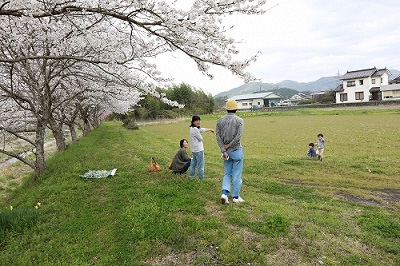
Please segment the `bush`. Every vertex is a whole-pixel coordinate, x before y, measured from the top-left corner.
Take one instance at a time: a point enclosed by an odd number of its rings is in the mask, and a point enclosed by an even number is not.
[[[139,128],[137,124],[135,123],[134,119],[130,118],[128,118],[123,120],[123,126],[128,129],[134,130],[138,130]]]
[[[300,100],[298,104],[299,105],[312,104],[312,100],[310,99],[302,99],[304,100]]]
[[[161,110],[160,112],[160,116],[162,116],[169,119],[174,119],[180,115],[176,112],[172,110]]]

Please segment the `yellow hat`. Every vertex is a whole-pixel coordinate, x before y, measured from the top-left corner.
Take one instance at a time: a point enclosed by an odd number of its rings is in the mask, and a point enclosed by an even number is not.
[[[237,110],[237,103],[236,101],[232,99],[228,99],[226,103],[226,110],[228,111]]]

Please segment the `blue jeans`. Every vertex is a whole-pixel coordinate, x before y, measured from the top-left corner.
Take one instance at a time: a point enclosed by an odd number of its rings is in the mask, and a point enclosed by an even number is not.
[[[243,149],[244,148],[240,147],[235,151],[228,149],[227,152],[229,156],[229,159],[223,161],[224,171],[224,175],[222,183],[222,191],[231,191],[232,197],[240,197],[240,192],[242,185],[242,175],[244,155]],[[231,188],[231,181],[232,183],[232,191]]]
[[[185,173],[187,171],[191,164],[191,161],[188,161],[182,169],[181,172]]]
[[[190,169],[189,178],[194,178],[195,175],[196,167],[198,168],[198,176],[200,180],[203,180],[204,178],[204,151],[199,151],[201,152],[192,152],[193,159],[191,160]]]

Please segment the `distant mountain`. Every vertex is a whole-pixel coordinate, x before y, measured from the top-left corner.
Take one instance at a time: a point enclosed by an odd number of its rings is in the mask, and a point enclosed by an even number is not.
[[[246,83],[238,87],[215,95],[214,98],[224,97],[228,98],[236,95],[253,93],[263,91],[272,91],[283,88],[291,89],[299,92],[303,92],[307,91],[312,92],[326,91],[335,89],[341,82],[340,77],[338,76],[332,76],[328,77],[323,77],[315,81],[309,82],[298,82],[290,80],[285,80],[275,84],[273,83],[268,83],[252,82]],[[400,71],[394,69],[390,69],[391,74],[390,78],[392,79],[400,75]]]
[[[389,69],[389,70],[391,73],[390,79],[393,79],[399,76],[400,75],[400,71],[393,69]]]
[[[283,88],[291,89],[299,92],[302,91],[309,91],[313,92],[317,91],[330,90],[336,88],[340,81],[338,76],[331,77],[325,77],[321,78],[316,81],[310,82],[305,83],[305,82],[300,83],[295,81],[289,80],[285,80],[275,84],[273,83],[268,83],[252,82],[246,83],[236,88],[218,94],[213,97],[215,98],[222,97],[226,97],[228,98],[236,95],[245,94],[262,91],[271,91]]]

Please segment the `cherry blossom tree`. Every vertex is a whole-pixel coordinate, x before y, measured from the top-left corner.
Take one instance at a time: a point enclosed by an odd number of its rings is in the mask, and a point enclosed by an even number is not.
[[[152,95],[173,106],[180,106],[175,102],[171,101],[155,90],[155,84],[162,84],[171,80],[163,77],[152,60],[160,54],[177,51],[184,53],[196,63],[200,71],[212,78],[209,66],[216,65],[229,69],[232,73],[248,81],[253,78],[245,69],[251,62],[256,60],[257,54],[246,60],[236,60],[235,56],[239,53],[235,46],[235,40],[227,36],[228,29],[223,24],[224,18],[228,15],[237,13],[250,15],[263,13],[262,7],[267,2],[263,0],[194,0],[190,9],[182,10],[175,7],[176,1],[146,0],[13,0],[0,0],[0,89],[2,102],[7,103],[1,106],[0,129],[19,137],[25,138],[17,134],[28,124],[10,123],[5,114],[17,117],[24,114],[29,117],[30,130],[35,133],[34,141],[29,140],[34,147],[37,162],[30,164],[35,170],[36,178],[45,169],[44,152],[44,137],[47,126],[51,129],[56,140],[58,149],[62,150],[65,146],[62,127],[68,121],[69,126],[74,125],[76,118],[84,119],[86,128],[97,125],[95,115],[106,110],[122,113],[126,112],[139,101],[141,95]],[[7,154],[6,149],[0,151]],[[27,163],[17,156],[13,156]]]
[[[34,133],[35,123],[35,118],[30,115],[31,113],[25,109],[24,105],[18,105],[18,103],[8,97],[3,97],[6,95],[1,95],[0,98],[1,113],[0,128],[0,152],[8,156],[16,158],[33,168],[35,167],[35,162],[29,161],[26,157],[27,152],[34,151],[35,143],[35,137]],[[10,143],[13,148],[10,148]]]

